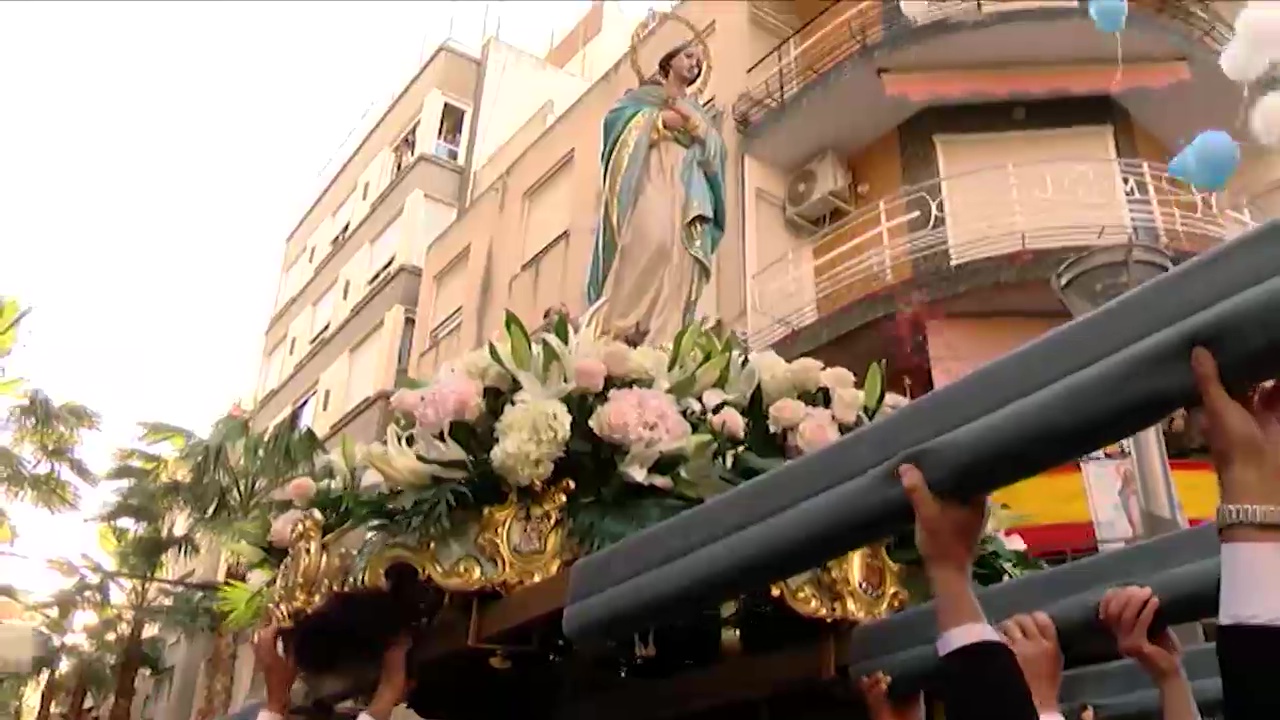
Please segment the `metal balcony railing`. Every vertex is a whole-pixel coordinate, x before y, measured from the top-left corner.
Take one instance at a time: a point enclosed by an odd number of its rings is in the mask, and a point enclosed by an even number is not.
[[[747,89],[733,105],[734,118],[740,129],[750,127],[771,110],[786,106],[800,89],[856,52],[877,46],[885,39],[908,32],[921,23],[904,15],[898,3],[881,0],[847,0],[834,3],[806,23],[758,60],[748,71]],[[1134,0],[1134,6],[1180,25],[1197,40],[1216,52],[1224,47],[1233,34],[1232,25],[1204,0]],[[1057,6],[1061,3],[1010,2],[1006,0],[952,0],[935,3],[939,8],[925,23],[948,18],[1008,12],[1014,4],[1023,10],[1039,4]]]
[[[1177,252],[1201,252],[1257,224],[1249,207],[1222,194],[1200,192],[1168,176],[1166,165],[1137,160],[1097,160],[1005,164],[936,179],[906,188],[886,198],[857,207],[854,212],[810,238],[804,248],[791,251],[754,274],[752,282],[751,347],[765,347],[841,307],[913,279],[924,282],[975,261],[1009,256],[1011,261],[1028,252],[1129,242],[1157,244]]]

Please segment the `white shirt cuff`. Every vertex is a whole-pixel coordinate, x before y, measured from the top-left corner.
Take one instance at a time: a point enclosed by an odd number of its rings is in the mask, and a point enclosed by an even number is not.
[[[1062,712],[1054,711],[1052,712],[1041,713],[1038,717],[1038,720],[1066,720],[1065,716]]]
[[[984,623],[971,623],[953,628],[942,633],[939,637],[936,644],[937,652],[940,657],[968,645],[990,641],[1003,642],[1003,638],[991,625]]]
[[[1280,626],[1280,543],[1254,542],[1235,542],[1221,544],[1221,573],[1219,619],[1220,625],[1247,625]]]
[[[358,715],[357,720],[374,720],[371,715],[366,712],[362,712]]]
[[[257,720],[285,720],[284,716],[269,710],[264,709],[259,711],[257,716]]]

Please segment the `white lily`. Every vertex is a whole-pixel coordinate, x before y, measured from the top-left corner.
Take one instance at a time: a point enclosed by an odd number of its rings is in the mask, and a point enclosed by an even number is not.
[[[760,380],[759,370],[753,363],[747,362],[745,357],[740,351],[734,351],[730,360],[728,378],[724,388],[727,403],[740,408],[746,406],[759,384]]]
[[[430,482],[435,477],[456,479],[467,476],[465,472],[442,467],[420,461],[404,434],[400,433],[395,427],[388,427],[385,443],[372,446],[367,454],[368,463],[381,474],[388,484],[394,487],[416,486]],[[447,448],[428,447],[437,455],[431,456],[438,461],[454,458],[451,449]],[[461,456],[465,460],[465,452]]]

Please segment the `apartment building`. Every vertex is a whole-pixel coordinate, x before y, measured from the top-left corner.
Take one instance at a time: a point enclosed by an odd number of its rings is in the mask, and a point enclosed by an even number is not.
[[[1236,127],[1242,90],[1222,75],[1216,60],[1241,3],[1133,1],[1118,63],[1116,37],[1098,32],[1077,0],[918,2],[787,0],[729,3],[687,0],[676,9],[704,32],[713,57],[706,101],[721,111],[728,153],[728,226],[701,309],[746,332],[753,346],[858,367],[886,359],[893,389],[915,397],[953,381],[1069,319],[1049,283],[1062,261],[1089,248],[1138,240],[1187,259],[1280,211],[1280,158],[1250,145],[1232,185],[1222,193],[1198,193],[1168,177],[1166,164],[1173,153],[1203,129]],[[420,378],[495,334],[508,307],[534,326],[545,308],[562,303],[575,313],[584,310],[583,286],[600,204],[600,122],[613,101],[637,82],[625,57],[621,57],[563,111],[532,115],[472,171],[469,205],[429,248],[424,259],[411,366]],[[1080,471],[1028,481],[1053,493],[1017,491],[1018,511],[1070,532],[1090,533]],[[644,69],[688,34],[677,22],[660,21],[645,29],[637,54]],[[1190,466],[1174,472],[1185,491],[1208,503],[1204,468]],[[1034,499],[1054,496],[1053,509]]]
[[[288,237],[277,297],[266,332],[253,420],[264,429],[290,416],[328,440],[345,434],[366,441],[374,438],[384,425],[385,405],[380,399],[408,369],[423,254],[437,235],[451,223],[465,199],[466,162],[474,126],[473,103],[479,80],[480,59],[453,42],[445,42],[430,57],[330,181]]]

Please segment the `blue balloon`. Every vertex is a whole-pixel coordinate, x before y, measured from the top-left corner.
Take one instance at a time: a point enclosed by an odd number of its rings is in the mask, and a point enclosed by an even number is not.
[[[1190,151],[1190,147],[1187,147],[1175,155],[1170,161],[1168,165],[1168,176],[1184,182],[1190,183],[1190,178],[1194,173],[1194,158]]]
[[[1219,130],[1210,130],[1199,134],[1183,152],[1191,155],[1191,161],[1186,181],[1198,188],[1211,191],[1222,190],[1236,170],[1241,160],[1241,152],[1239,144],[1227,132]]]
[[[1128,9],[1127,0],[1090,0],[1088,7],[1088,12],[1096,27],[1099,31],[1107,33],[1119,33],[1124,30],[1126,24]]]

